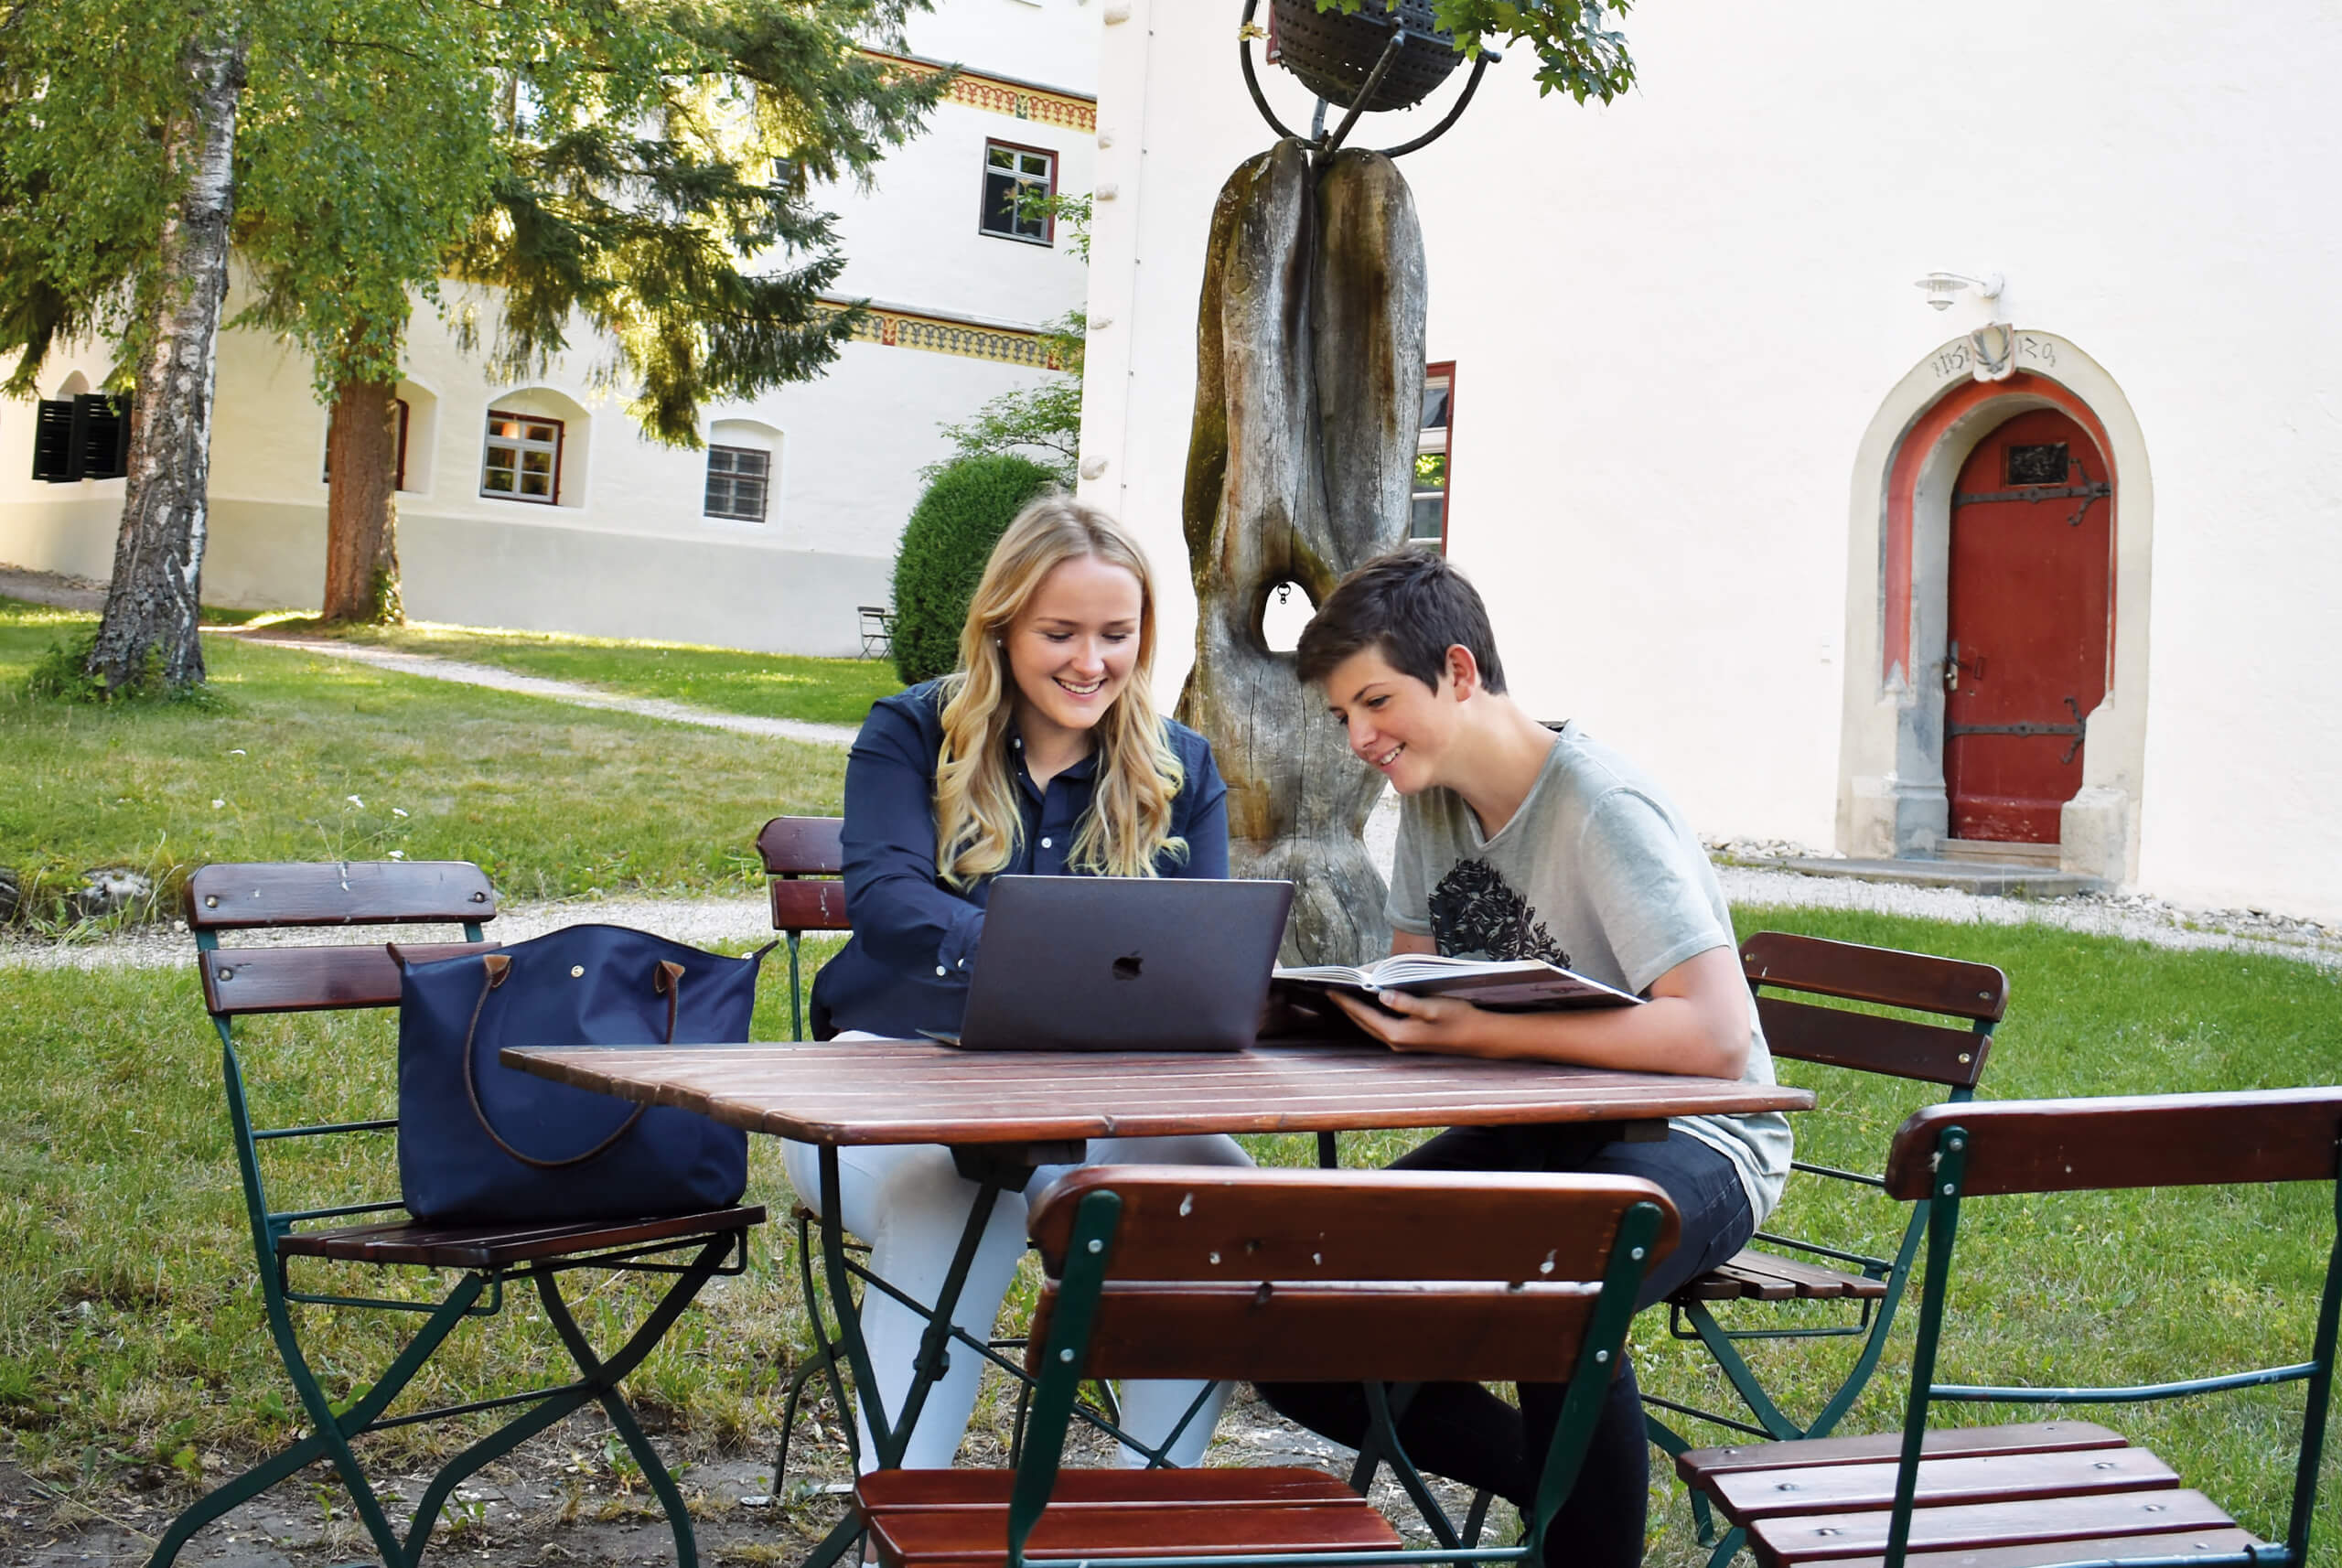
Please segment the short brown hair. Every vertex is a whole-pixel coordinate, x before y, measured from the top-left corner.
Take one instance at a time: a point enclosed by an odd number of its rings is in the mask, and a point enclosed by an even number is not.
[[[1435,691],[1446,667],[1448,648],[1460,645],[1472,652],[1487,692],[1503,693],[1505,682],[1485,605],[1469,581],[1441,554],[1418,547],[1406,547],[1372,559],[1346,576],[1309,621],[1295,649],[1297,674],[1305,682],[1321,682],[1351,656],[1372,648],[1397,671],[1417,678]]]

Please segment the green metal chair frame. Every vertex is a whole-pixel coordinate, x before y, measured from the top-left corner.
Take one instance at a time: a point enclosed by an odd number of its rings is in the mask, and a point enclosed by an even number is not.
[[[1646,1393],[1646,1427],[1655,1445],[1679,1455],[1692,1445],[1655,1413],[1660,1410],[1770,1440],[1826,1437],[1853,1405],[1878,1366],[1928,1226],[1928,1209],[1913,1205],[1891,1257],[1776,1232],[1759,1231],[1755,1247],[1681,1288],[1670,1298],[1670,1328],[1675,1338],[1698,1341],[1714,1361],[1754,1421]],[[1948,1104],[1971,1101],[2007,1004],[2007,977],[1994,966],[1778,932],[1759,932],[1742,944],[1741,960],[1773,1057],[1942,1087]],[[1738,1347],[1746,1341],[1839,1338],[1858,1341],[1857,1354],[1842,1380],[1810,1418],[1800,1422],[1780,1409]],[[1853,1302],[1853,1320],[1816,1326],[1728,1328],[1715,1316],[1715,1306],[1733,1299],[1794,1300],[1841,1309]],[[1698,1539],[1714,1544],[1710,1568],[1723,1568],[1741,1545],[1736,1531],[1717,1539],[1704,1497],[1692,1498]],[[1882,1176],[1797,1160],[1794,1172],[1883,1194]],[[1845,1009],[1794,998],[1822,997],[1889,1006],[1960,1021],[1954,1027]]]
[[[1014,1471],[881,1471],[863,1478],[856,1498],[886,1568],[951,1558],[1022,1564],[1112,1558],[1118,1568],[1222,1568],[1238,1565],[1541,1562],[1547,1529],[1572,1489],[1620,1356],[1642,1274],[1676,1242],[1677,1218],[1660,1188],[1628,1177],[1096,1166],[1069,1176],[1036,1208],[1029,1225],[1048,1276],[1027,1358],[1037,1379],[1030,1432]],[[1113,1376],[1365,1382],[1384,1456],[1420,1485],[1396,1434],[1383,1379],[1566,1381],[1569,1386],[1523,1540],[1516,1546],[1405,1549],[1366,1501],[1325,1475],[1286,1469],[1061,1470],[1063,1450],[1083,1380]],[[1033,1546],[1046,1520],[1059,1540]]]
[[[292,1446],[208,1493],[177,1517],[154,1551],[149,1568],[166,1568],[198,1530],[316,1461],[330,1463],[384,1564],[414,1568],[456,1485],[533,1434],[591,1402],[600,1406],[665,1509],[682,1568],[693,1568],[697,1556],[688,1509],[671,1476],[618,1392],[619,1382],[656,1345],[710,1278],[743,1272],[748,1230],[765,1218],[757,1207],[617,1222],[447,1226],[409,1221],[395,1199],[292,1209],[272,1205],[261,1150],[278,1140],[377,1134],[396,1130],[396,1118],[271,1128],[254,1126],[235,1024],[244,1015],[397,1006],[400,973],[383,943],[222,949],[220,932],[258,929],[431,923],[461,926],[462,944],[401,944],[409,958],[421,961],[495,947],[481,933],[497,908],[487,877],[468,862],[305,865],[214,865],[198,870],[188,886],[188,910],[208,1008],[221,1045],[226,1103],[269,1328],[311,1430]],[[397,1414],[390,1407],[460,1323],[500,1314],[508,1283],[532,1283],[545,1316],[581,1375],[556,1386]],[[509,1407],[520,1413],[451,1458],[429,1482],[401,1535],[352,1451],[351,1440],[366,1433]],[[338,1410],[308,1362],[294,1306],[414,1313],[424,1322],[360,1397]],[[573,1317],[557,1276],[575,1268],[671,1275],[674,1282],[618,1351],[599,1355]],[[461,1273],[453,1288],[436,1303],[297,1288],[292,1273],[296,1257]]]
[[[1896,1568],[1918,1552],[1928,1563],[1986,1563],[2007,1568],[2068,1563],[2105,1568],[2304,1568],[2332,1392],[2342,1278],[2342,1087],[2186,1095],[1939,1105],[1916,1113],[1895,1135],[1885,1178],[1888,1193],[1928,1209],[1928,1260],[1906,1416],[1897,1434],[1691,1451],[1678,1457],[1678,1471],[1748,1531],[1761,1568],[1857,1559]],[[2001,1196],[2295,1182],[2332,1187],[2334,1227],[2306,1360],[2133,1387],[2050,1387],[1954,1383],[1937,1380],[1959,1227],[1967,1201]],[[1937,1404],[2009,1403],[2090,1405],[2154,1402],[2292,1382],[2306,1384],[2283,1543],[2261,1542],[2154,1456],[2100,1425],[2063,1420],[1998,1428],[1929,1429]]]

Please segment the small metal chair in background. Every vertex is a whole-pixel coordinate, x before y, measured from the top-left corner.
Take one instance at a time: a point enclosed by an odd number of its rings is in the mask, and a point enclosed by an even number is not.
[[[890,656],[892,651],[893,613],[888,607],[877,606],[860,606],[858,609],[862,658],[875,658]]]

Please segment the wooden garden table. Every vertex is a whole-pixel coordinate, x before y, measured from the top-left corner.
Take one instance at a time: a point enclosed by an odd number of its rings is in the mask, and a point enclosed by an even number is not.
[[[936,1143],[952,1146],[962,1172],[981,1187],[959,1262],[935,1304],[922,1305],[935,1326],[895,1426],[883,1419],[854,1314],[840,1310],[842,1335],[882,1468],[895,1466],[942,1362],[947,1326],[982,1223],[1000,1189],[1018,1190],[1034,1165],[1079,1160],[1085,1139],[1204,1133],[1316,1133],[1325,1164],[1338,1131],[1564,1122],[1615,1124],[1625,1138],[1660,1138],[1669,1116],[1810,1109],[1810,1091],[1741,1081],[1391,1051],[1370,1044],[1262,1046],[1230,1053],[962,1051],[926,1041],[863,1041],[628,1048],[532,1047],[503,1051],[504,1065],[634,1101],[690,1108],[725,1124],[819,1146],[822,1247],[833,1302],[849,1302],[835,1150],[842,1145]]]

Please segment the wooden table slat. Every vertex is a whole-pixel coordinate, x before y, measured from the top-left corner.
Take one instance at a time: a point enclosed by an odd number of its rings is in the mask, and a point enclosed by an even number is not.
[[[1655,1121],[1671,1116],[1809,1109],[1810,1092],[1771,1085],[1454,1057],[1398,1055],[1374,1047],[1256,1047],[1243,1052],[1180,1054],[962,1052],[923,1040],[727,1045],[670,1049],[535,1047],[503,1052],[505,1065],[625,1098],[695,1109],[727,1125],[824,1144],[1015,1143],[1218,1132],[1261,1133],[1548,1122]]]

